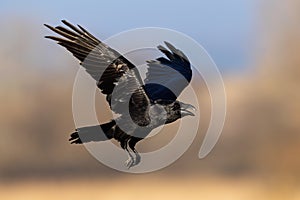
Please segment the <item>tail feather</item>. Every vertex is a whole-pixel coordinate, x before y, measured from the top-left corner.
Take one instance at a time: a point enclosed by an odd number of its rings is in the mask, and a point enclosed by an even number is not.
[[[68,140],[72,143],[70,144],[80,144],[95,141],[103,141],[108,140],[112,138],[114,133],[113,128],[116,124],[114,120],[113,121],[103,124],[95,126],[93,126],[78,128],[70,135],[70,139]]]

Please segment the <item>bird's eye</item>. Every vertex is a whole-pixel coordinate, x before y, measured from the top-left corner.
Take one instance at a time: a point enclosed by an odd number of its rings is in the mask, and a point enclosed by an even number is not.
[[[179,109],[179,105],[177,104],[176,103],[173,107],[173,110],[178,110]]]

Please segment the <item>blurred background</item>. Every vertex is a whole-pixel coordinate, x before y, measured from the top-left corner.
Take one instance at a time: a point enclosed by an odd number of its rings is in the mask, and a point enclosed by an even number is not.
[[[0,98],[0,125],[1,129],[0,152],[0,195],[2,199],[81,199],[85,198],[128,199],[136,198],[149,199],[157,198],[162,199],[250,199],[300,199],[300,96],[299,92],[300,60],[300,1],[296,0],[281,1],[277,0],[176,1],[139,1],[135,0],[119,1],[86,1],[82,3],[75,1],[4,1],[0,1]],[[90,155],[83,146],[70,145],[67,138],[74,129],[72,114],[72,86],[79,64],[67,51],[42,37],[51,33],[42,24],[59,25],[62,18],[82,25],[99,38],[104,39],[127,29],[150,26],[169,28],[182,32],[192,37],[206,49],[218,66],[224,78],[228,101],[226,124],[220,139],[211,153],[204,160],[199,160],[197,155],[210,119],[210,100],[204,81],[198,80],[201,114],[201,120],[198,136],[186,153],[176,162],[170,166],[154,173],[136,175],[120,173],[101,164]],[[178,126],[166,127],[165,133],[141,142],[136,147],[143,152],[161,146],[171,139]],[[108,118],[105,109],[99,112],[105,122]],[[104,98],[99,97],[99,102],[104,102]]]

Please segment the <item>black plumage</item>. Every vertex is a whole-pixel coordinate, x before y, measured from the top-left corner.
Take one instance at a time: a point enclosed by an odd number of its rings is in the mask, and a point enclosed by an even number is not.
[[[155,128],[164,124],[171,123],[185,116],[194,114],[187,109],[194,108],[192,105],[182,103],[177,100],[177,98],[183,90],[190,82],[192,77],[192,72],[190,63],[187,57],[179,50],[169,43],[165,42],[166,48],[160,45],[157,47],[167,58],[161,57],[148,62],[148,71],[146,74],[146,80],[142,80],[136,66],[116,51],[103,43],[78,24],[77,27],[64,20],[61,21],[69,28],[60,26],[54,27],[45,24],[45,26],[63,37],[49,36],[45,37],[54,40],[73,54],[80,62],[80,63],[96,82],[99,89],[104,94],[111,109],[114,113],[120,114],[118,118],[114,119],[107,123],[96,126],[83,127],[79,128],[72,134],[70,139],[71,143],[79,144],[94,141],[102,141],[114,138],[119,141],[122,148],[128,151],[129,158],[126,163],[128,167],[132,167],[140,162],[140,156],[135,148],[136,143],[144,138]],[[130,150],[134,152],[135,158],[131,155]],[[101,128],[104,134],[105,135],[101,135]]]

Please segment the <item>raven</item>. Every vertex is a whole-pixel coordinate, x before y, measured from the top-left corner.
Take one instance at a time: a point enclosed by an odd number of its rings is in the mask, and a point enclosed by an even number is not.
[[[44,24],[48,28],[63,37],[49,36],[44,36],[55,41],[69,51],[80,61],[80,65],[85,68],[86,72],[96,81],[97,86],[104,95],[112,111],[119,115],[116,119],[112,119],[110,122],[95,126],[77,128],[71,135],[69,141],[73,144],[80,144],[95,141],[105,141],[113,138],[117,140],[122,148],[127,151],[129,157],[125,164],[129,168],[136,165],[140,162],[141,158],[135,147],[136,143],[145,138],[154,128],[171,123],[185,116],[195,116],[189,109],[196,110],[193,105],[183,103],[177,100],[178,96],[189,83],[192,77],[191,65],[188,59],[183,53],[168,42],[164,42],[167,48],[160,45],[157,48],[168,58],[160,57],[155,60],[147,61],[148,69],[145,80],[143,81],[136,66],[119,53],[102,42],[95,37],[80,25],[75,26],[63,19],[62,22],[65,26],[58,26],[54,27]],[[100,127],[105,135],[101,135]]]

